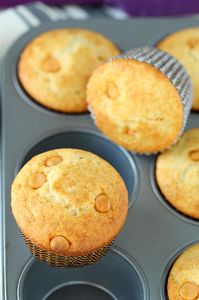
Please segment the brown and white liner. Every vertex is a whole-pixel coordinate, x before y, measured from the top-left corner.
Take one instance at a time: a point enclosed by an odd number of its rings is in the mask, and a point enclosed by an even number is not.
[[[103,257],[109,251],[111,244],[112,246],[113,240],[111,243],[106,246],[88,254],[79,256],[70,256],[60,255],[50,252],[46,250],[42,249],[33,243],[25,236],[21,230],[20,231],[25,242],[32,254],[41,261],[44,262],[48,263],[50,266],[55,267],[69,267],[67,268],[75,267],[79,267],[93,264],[95,263]]]
[[[107,61],[109,62],[119,58],[120,59],[133,59],[138,61],[147,63],[153,66],[157,69],[161,71],[171,82],[175,87],[179,95],[183,105],[184,111],[184,118],[182,127],[177,138],[169,148],[177,142],[182,134],[186,125],[189,114],[192,106],[193,90],[191,82],[188,74],[184,68],[175,58],[168,54],[156,48],[148,47],[141,47],[143,48],[138,48],[127,51],[120,55],[111,58]],[[95,120],[95,115],[90,106],[89,109],[94,120]],[[141,154],[150,154],[148,153],[138,153]]]

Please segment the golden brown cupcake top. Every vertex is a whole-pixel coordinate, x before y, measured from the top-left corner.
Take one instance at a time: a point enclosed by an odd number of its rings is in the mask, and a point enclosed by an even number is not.
[[[156,174],[157,182],[161,191],[165,197],[176,209],[185,214],[191,217],[199,219],[199,149],[199,128],[195,128],[185,132],[178,143],[170,149],[159,155],[157,160],[156,167]]]
[[[162,150],[174,143],[177,138],[182,127],[183,119],[183,105],[177,91],[168,78],[156,68],[151,65],[131,59],[121,59],[117,58],[100,66],[95,70],[90,79],[87,88],[87,100],[91,110],[94,114],[97,127],[103,132],[112,140],[130,150],[141,153],[150,153]]]
[[[174,263],[169,274],[167,287],[168,297],[169,300],[199,300],[199,244],[195,244],[195,245],[188,248],[180,255]]]
[[[157,44],[157,47],[162,50],[167,52],[173,56],[183,64],[189,74],[193,84],[194,89],[193,110],[199,110],[199,27],[192,28],[187,28],[173,33],[167,36]]]
[[[87,109],[85,97],[86,85],[89,77],[97,66],[110,57],[119,53],[118,48],[109,40],[100,34],[83,29],[66,28],[49,31],[41,34],[30,42],[24,49],[19,60],[18,71],[19,80],[27,93],[35,100],[48,108],[68,113],[76,113],[85,112]]]
[[[118,173],[110,164],[94,154],[85,151],[73,149],[58,149],[42,153],[32,158],[20,171],[16,177],[12,185],[12,211],[19,227],[25,236],[33,243],[41,248],[58,254],[69,255],[80,255],[89,253],[105,246],[111,242],[117,235],[124,224],[128,208],[128,194],[124,182]]]

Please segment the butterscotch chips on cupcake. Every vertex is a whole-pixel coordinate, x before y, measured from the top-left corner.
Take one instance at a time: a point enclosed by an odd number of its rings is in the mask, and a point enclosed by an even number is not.
[[[27,93],[37,102],[48,108],[59,111],[69,113],[78,113],[85,112],[87,109],[85,98],[86,85],[89,77],[95,68],[109,57],[119,53],[118,48],[109,40],[100,34],[83,29],[78,29],[71,28],[67,29],[59,29],[46,32],[41,34],[29,43],[24,49],[19,60],[18,71],[19,81]]]
[[[164,149],[174,143],[178,136],[183,125],[184,111],[182,101],[176,88],[166,76],[156,68],[150,64],[133,59],[125,59],[117,58],[98,67],[94,72],[89,81],[87,88],[87,100],[90,108],[93,113],[97,127],[113,141],[129,150],[141,153],[153,153]]]
[[[195,300],[199,299],[199,244],[190,247],[185,250],[177,259],[174,263],[169,274],[168,279],[167,286],[168,300]]]
[[[124,224],[127,215],[128,205],[128,194],[124,183],[122,179],[115,169],[108,163],[99,157],[91,153],[85,151],[72,149],[59,149],[46,152],[33,157],[20,171],[16,177],[12,185],[12,211],[16,221],[21,231],[26,238],[38,248],[54,254],[66,256],[77,256],[86,255],[94,252],[110,244],[118,234]]]
[[[178,143],[170,149],[159,155],[156,164],[156,176],[158,185],[162,193],[171,205],[181,212],[191,217],[199,219],[199,128],[195,128],[187,131],[183,135]]]
[[[177,32],[175,32],[167,36],[157,44],[157,47],[162,50],[167,52],[172,55],[182,63],[187,70],[189,74],[193,84],[194,89],[193,110],[199,110],[199,26],[194,28],[189,28],[183,29]]]

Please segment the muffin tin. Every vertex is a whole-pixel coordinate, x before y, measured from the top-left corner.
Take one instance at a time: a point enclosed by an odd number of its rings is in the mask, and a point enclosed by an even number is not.
[[[141,156],[130,153],[111,142],[97,130],[89,113],[78,115],[67,115],[51,111],[40,106],[34,102],[28,97],[19,84],[17,76],[17,64],[20,53],[26,43],[43,31],[59,27],[83,27],[100,32],[114,41],[123,51],[136,47],[150,45],[167,31],[175,31],[181,27],[195,26],[199,23],[197,18],[162,19],[142,19],[118,21],[108,20],[69,21],[45,24],[29,32],[20,38],[12,47],[7,54],[2,69],[1,92],[2,104],[1,108],[2,116],[2,145],[1,216],[1,253],[0,257],[1,279],[1,299],[8,300],[54,300],[71,299],[86,300],[90,299],[111,300],[153,300],[166,299],[165,284],[169,268],[174,260],[184,248],[199,240],[198,230],[199,222],[188,218],[175,211],[164,199],[157,187],[154,175],[156,156]],[[32,258],[21,237],[11,213],[10,202],[10,187],[15,175],[24,163],[34,155],[43,151],[61,147],[73,147],[88,150],[97,154],[108,161],[119,171],[127,186],[129,193],[129,211],[126,225],[116,240],[109,253],[97,263],[86,267],[73,269],[53,268]],[[199,115],[192,112],[187,124],[189,128],[199,126]]]

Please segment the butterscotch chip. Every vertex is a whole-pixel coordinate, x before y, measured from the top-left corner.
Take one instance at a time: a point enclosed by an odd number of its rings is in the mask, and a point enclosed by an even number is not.
[[[107,89],[107,93],[108,97],[115,99],[116,98],[120,95],[119,94],[117,86],[113,83],[108,83]]]
[[[52,73],[57,72],[59,71],[61,67],[59,62],[56,58],[52,57],[48,57],[43,61],[42,65],[42,69],[47,72],[51,73],[52,71]]]
[[[107,212],[110,208],[110,202],[106,195],[102,194],[98,195],[95,199],[95,209],[99,212],[103,213]]]
[[[62,162],[62,158],[59,156],[53,156],[49,158],[45,161],[45,165],[48,167],[54,166]]]
[[[126,132],[128,136],[129,134],[130,136],[134,134],[136,132],[130,128],[128,128]]]
[[[128,209],[128,193],[124,183],[121,177],[115,169],[107,162],[101,158],[89,152],[76,149],[63,148],[49,151],[40,154],[34,157],[28,162],[24,166],[17,175],[12,185],[12,202],[11,200],[12,211],[16,221],[23,234],[38,248],[53,253],[69,256],[80,256],[89,254],[108,246],[116,237],[125,223]],[[45,181],[47,182],[40,189],[35,190]],[[34,188],[30,189],[30,183]],[[52,167],[58,163],[57,167]],[[47,173],[47,181],[45,175]]]
[[[199,243],[191,246],[186,249],[181,253],[172,266],[170,271],[168,275],[167,290],[168,300],[199,300]]]
[[[194,110],[199,110],[199,27],[194,27],[190,28],[186,28],[176,32],[170,34],[160,41],[157,45],[158,48],[164,51],[169,53],[182,63],[186,69],[190,76],[191,80],[193,84],[194,91],[193,106],[192,106]]]
[[[98,33],[79,28],[64,28],[44,32],[30,42],[23,50],[19,60],[18,69],[18,74],[19,80],[25,91],[37,102],[50,109],[67,113],[79,113],[87,111],[86,96],[86,88],[88,79],[96,67],[111,56],[120,54],[119,50],[109,39]]]
[[[45,174],[41,173],[36,173],[32,175],[29,180],[29,183],[32,188],[36,189],[40,187],[46,182],[46,178]]]
[[[199,161],[199,150],[194,150],[190,152],[189,155],[191,159],[195,161]]]
[[[195,128],[189,130],[184,133],[178,143],[170,149],[159,155],[156,164],[156,177],[158,185],[162,193],[167,201],[176,209],[184,214],[193,218],[199,219],[199,159],[199,128]]]
[[[197,38],[192,38],[188,40],[188,45],[191,47],[189,48],[193,48],[197,46],[198,43],[199,45],[199,37]]]
[[[196,284],[189,282],[187,282],[183,284],[180,288],[179,294],[182,299],[188,300],[192,300],[196,299],[197,295],[198,297],[199,292],[199,288]]]
[[[65,254],[68,249],[69,249],[70,245],[70,243],[65,237],[61,236],[57,236],[53,238],[52,238],[50,242],[50,246],[52,251],[59,254]]]

